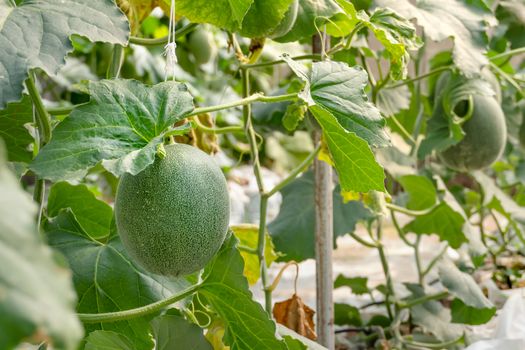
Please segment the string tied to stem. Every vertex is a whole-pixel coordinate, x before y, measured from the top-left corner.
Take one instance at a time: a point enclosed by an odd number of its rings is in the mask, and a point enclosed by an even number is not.
[[[166,56],[165,77],[166,82],[170,75],[174,81],[175,79],[175,67],[178,61],[177,59],[176,52],[175,19],[176,15],[175,8],[175,0],[171,0],[170,13],[169,24],[168,43],[164,46],[164,55]]]

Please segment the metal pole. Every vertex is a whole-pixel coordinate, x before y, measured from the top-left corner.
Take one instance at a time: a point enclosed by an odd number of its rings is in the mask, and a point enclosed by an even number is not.
[[[334,314],[333,307],[333,279],[332,264],[333,242],[333,206],[332,191],[333,187],[332,172],[332,167],[325,162],[315,159],[314,164],[315,188],[315,213],[316,225],[315,246],[316,268],[316,292],[317,326],[318,342],[330,350],[335,349]],[[313,53],[322,53],[323,46],[321,36],[317,35],[313,37],[312,47]],[[317,128],[314,133],[314,139],[317,145],[321,140],[321,131]],[[328,49],[329,41],[328,36],[324,46],[324,50]]]

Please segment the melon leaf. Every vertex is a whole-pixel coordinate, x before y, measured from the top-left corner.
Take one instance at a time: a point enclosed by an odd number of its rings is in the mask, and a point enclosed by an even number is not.
[[[0,211],[0,263],[2,267],[0,271],[0,349],[12,349],[23,339],[32,338],[36,341],[49,341],[57,349],[75,350],[82,337],[82,328],[74,312],[76,300],[68,269],[54,261],[53,253],[41,240],[34,220],[37,210],[36,206],[31,199],[19,186],[14,176],[5,165],[4,148],[0,141]]]
[[[127,172],[135,175],[153,163],[158,145],[162,144],[165,132],[176,122],[182,120],[186,114],[193,110],[193,99],[184,84],[171,81],[158,84],[150,87],[134,80],[104,80],[97,82],[91,82],[89,86],[91,101],[75,108],[68,117],[54,129],[52,139],[39,153],[31,165],[30,168],[41,177],[55,181],[81,178],[88,170],[99,162],[114,175],[119,176]]]
[[[76,310],[81,313],[101,313],[128,310],[149,304],[166,298],[184,289],[189,284],[183,279],[171,279],[161,276],[150,274],[132,262],[123,247],[118,235],[112,237],[105,243],[93,239],[84,231],[71,210],[65,209],[56,216],[45,223],[44,229],[50,245],[60,251],[66,258],[73,272],[73,280],[79,300]],[[126,336],[135,346],[137,350],[150,350],[153,346],[150,334],[149,322],[156,314],[152,314],[140,318],[108,323],[94,323],[85,325],[86,332],[101,330],[112,331]]]
[[[206,267],[204,274],[204,282],[199,291],[222,319],[226,328],[223,341],[232,350],[249,349],[287,349],[284,342],[276,338],[276,328],[275,324],[260,304],[252,299],[252,294],[248,286],[248,282],[243,273],[244,265],[242,257],[237,249],[238,239],[231,235],[225,241],[221,249],[214,260]]]
[[[61,66],[65,64],[65,57],[73,48],[69,38],[74,34],[82,35],[93,41],[101,41],[115,44],[126,45],[128,41],[129,31],[129,25],[125,16],[111,0],[64,0],[24,1],[18,6],[14,6],[9,0],[0,1],[0,69],[0,109],[4,108],[7,103],[20,100],[23,89],[23,82],[27,79],[29,69],[40,68],[52,76],[56,74]]]

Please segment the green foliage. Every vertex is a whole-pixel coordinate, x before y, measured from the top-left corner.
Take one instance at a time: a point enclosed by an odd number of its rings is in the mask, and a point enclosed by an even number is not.
[[[90,333],[86,339],[85,350],[97,350],[102,348],[109,350],[130,350],[134,349],[133,343],[125,336],[121,334],[111,331],[97,330]]]
[[[307,172],[282,189],[283,201],[277,218],[269,224],[268,229],[277,251],[286,254],[279,259],[289,261],[291,260],[300,261],[314,257],[315,216],[314,201],[314,178],[312,172]],[[336,188],[333,192],[334,222],[334,247],[336,238],[350,232],[354,231],[358,222],[371,219],[373,215],[360,201],[351,201],[344,204],[340,193],[340,189]]]
[[[488,322],[496,312],[494,305],[486,298],[481,289],[476,283],[472,277],[466,273],[461,272],[451,261],[443,260],[438,267],[439,274],[441,282],[455,298],[452,303],[452,322],[470,324],[482,324]]]
[[[48,198],[47,213],[48,217],[55,217],[62,211],[60,210],[70,208],[85,232],[95,239],[99,239],[109,236],[111,225],[113,218],[113,209],[106,203],[97,199],[93,193],[84,185],[72,185],[66,182],[60,182],[53,185],[50,190]]]
[[[6,109],[0,111],[0,135],[3,139],[7,150],[7,160],[14,162],[22,162],[29,163],[32,158],[32,153],[29,147],[34,140],[26,126],[33,123],[33,107],[30,98],[24,94],[21,101],[7,104]]]
[[[73,280],[79,300],[76,311],[83,313],[100,313],[127,310],[163,299],[187,287],[187,281],[180,279],[169,279],[161,276],[150,274],[135,264],[123,247],[120,238],[116,235],[111,236],[106,242],[95,241],[82,227],[70,210],[66,209],[59,212],[58,216],[46,222],[44,229],[47,238],[51,246],[55,248],[65,256],[73,273]],[[134,345],[136,349],[151,349],[152,345],[149,329],[149,322],[154,315],[148,315],[143,317],[123,321],[108,323],[94,323],[85,325],[86,333],[96,330],[112,331],[127,337]]]
[[[237,225],[230,228],[232,232],[239,241],[239,244],[249,249],[257,250],[258,238],[258,227],[254,225]],[[250,285],[254,285],[260,279],[261,268],[259,259],[255,254],[241,250],[240,252],[244,262],[244,275],[247,279]],[[265,264],[269,267],[278,257],[274,249],[273,243],[269,234],[265,233]]]
[[[311,74],[306,71],[305,67],[285,56],[285,60],[299,78],[305,82],[306,87],[298,96],[309,105],[309,109],[323,129],[323,134],[339,174],[342,188],[346,191],[367,192],[371,190],[384,191],[384,171],[375,160],[372,151],[367,147],[367,142],[372,146],[383,146],[388,145],[389,139],[383,127],[385,123],[378,110],[372,103],[368,102],[363,90],[366,85],[367,77],[366,72],[356,67],[351,68],[341,62],[326,62],[314,63]]]
[[[44,147],[30,166],[39,176],[52,180],[78,179],[84,176],[87,170],[100,162],[109,171],[118,176],[126,173],[137,174],[153,163],[158,145],[162,144],[165,134],[173,123],[183,119],[185,115],[193,110],[192,98],[184,84],[173,82],[166,82],[149,87],[135,80],[106,80],[89,84],[91,101],[74,109],[70,116],[60,123],[54,131],[51,142]]]
[[[480,72],[482,67],[489,63],[485,55],[487,40],[487,32],[490,22],[493,26],[496,22],[491,13],[484,9],[456,0],[419,0],[413,3],[408,0],[379,0],[377,5],[391,9],[408,19],[416,18],[418,25],[423,27],[427,36],[434,41],[441,41],[452,37],[454,41],[453,56],[454,62],[462,72],[471,77]]]
[[[76,297],[72,288],[69,271],[58,259],[54,259],[52,251],[43,242],[38,233],[34,218],[37,211],[36,206],[27,194],[21,189],[12,173],[7,169],[4,146],[0,143],[0,210],[0,248],[3,252],[0,256],[0,262],[3,267],[0,273],[0,287],[2,294],[0,301],[0,349],[12,349],[24,339],[32,338],[36,341],[48,340],[58,349],[75,350],[82,337],[82,328],[74,312]]]
[[[276,39],[278,42],[293,42],[301,39],[310,37],[317,32],[316,25],[318,29],[327,19],[343,11],[342,10],[335,0],[299,0],[299,7],[297,17],[295,23],[287,34]]]
[[[349,287],[353,293],[357,295],[361,295],[366,294],[370,292],[369,288],[367,286],[368,278],[364,277],[357,277],[349,278],[342,275],[339,275],[336,279],[334,283],[334,288]]]
[[[179,315],[166,314],[158,317],[152,320],[152,326],[155,339],[155,350],[184,350],[188,349],[197,350],[211,350],[213,349],[211,345],[204,336],[201,328],[195,324],[189,322]]]
[[[480,270],[489,273],[499,288],[514,288],[524,282],[519,261],[525,250],[525,154],[519,138],[523,119],[523,5],[520,1],[448,0],[357,0],[176,0],[177,61],[172,81],[164,81],[166,59],[163,55],[171,0],[2,1],[0,5],[0,133],[6,144],[8,165],[0,164],[0,248],[0,264],[0,330],[0,348],[13,349],[22,341],[58,349],[305,349],[327,349],[271,320],[272,262],[315,258],[315,175],[309,170],[316,157],[333,167],[333,241],[347,233],[359,244],[377,252],[385,278],[376,286],[365,277],[338,275],[332,287],[359,299],[359,305],[334,303],[335,324],[358,328],[347,336],[338,336],[339,345],[351,348],[460,348],[471,339],[471,327],[492,320],[497,310],[473,278]],[[394,229],[414,256],[414,283],[403,276],[404,294],[397,278],[400,266],[394,266],[388,241]],[[264,290],[264,309],[253,297],[248,285]],[[24,193],[7,167],[17,174],[25,191],[32,191],[38,209]],[[429,251],[423,234],[439,238],[443,242]],[[228,232],[229,190],[236,223]],[[252,211],[273,221],[259,228]],[[242,169],[253,169],[256,181],[246,179]],[[460,249],[457,261],[449,261],[450,249]],[[276,174],[277,185],[266,178],[268,171]],[[242,223],[247,209],[253,222]],[[184,275],[184,279],[152,274]],[[165,15],[151,9],[159,4]],[[432,41],[440,41],[437,55]],[[214,154],[214,160],[197,149]],[[321,259],[316,266],[331,264]]]
[[[19,6],[13,6],[10,1],[1,1],[0,6],[0,47],[5,48],[0,54],[0,108],[4,108],[8,102],[18,101],[22,98],[23,82],[28,78],[28,70],[34,68],[40,68],[50,75],[55,75],[60,67],[65,63],[64,58],[72,49],[69,37],[74,34],[82,35],[93,41],[101,41],[123,45],[127,44],[129,33],[129,25],[125,17],[111,0],[65,0],[50,0],[43,2],[24,2]]]
[[[126,174],[121,178],[116,196],[115,213],[117,228],[126,249],[134,260],[152,273],[168,276],[185,275],[196,272],[204,267],[218,251],[227,232],[229,220],[229,196],[226,182],[222,171],[207,154],[192,146],[182,144],[166,145],[164,158],[158,157],[152,165],[137,175]]]
[[[204,273],[205,281],[199,292],[207,301],[225,322],[226,329],[223,340],[226,345],[230,346],[230,350],[239,350],[247,348],[256,349],[287,349],[285,343],[275,338],[276,327],[274,323],[260,304],[252,300],[252,296],[246,279],[243,275],[243,260],[236,247],[238,240],[233,236],[229,236],[213,261],[209,264]]]
[[[404,231],[411,232],[418,234],[437,234],[442,241],[446,241],[450,243],[451,247],[455,248],[459,248],[462,243],[468,242],[467,238],[463,232],[462,229],[465,220],[462,215],[454,211],[450,206],[445,203],[442,203],[437,206],[428,214],[420,216],[416,218],[405,226]]]
[[[258,38],[268,36],[279,24],[284,17],[289,7],[293,0],[278,0],[274,1],[254,0],[238,0],[228,1],[224,0],[211,2],[204,0],[181,0],[176,2],[176,6],[177,14],[187,17],[190,21],[198,23],[209,23],[224,29],[231,31],[238,31],[244,36],[252,38]],[[163,0],[168,7],[171,0]]]

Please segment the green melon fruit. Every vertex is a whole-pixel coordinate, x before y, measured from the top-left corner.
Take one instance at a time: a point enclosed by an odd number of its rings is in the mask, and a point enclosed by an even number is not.
[[[190,274],[203,268],[217,252],[226,236],[229,222],[229,197],[225,178],[221,170],[210,156],[195,147],[183,144],[165,146],[166,155],[163,159],[157,158],[153,164],[137,175],[126,174],[121,178],[116,195],[115,212],[117,228],[125,249],[136,262],[152,273],[168,276],[176,276]]]
[[[192,32],[189,36],[188,43],[188,47],[190,51],[193,55],[196,63],[200,65],[205,64],[209,62],[214,59],[217,53],[217,48],[215,43],[213,34],[207,30],[199,28]]]
[[[298,14],[299,10],[299,0],[293,0],[285,15],[281,21],[268,37],[275,39],[283,36],[287,34],[293,27],[297,19]]]
[[[501,86],[498,79],[495,75],[489,68],[486,67],[481,70],[481,77],[491,85],[495,93],[495,97],[497,101],[497,102],[501,104],[502,100],[502,95]]]
[[[464,138],[457,144],[448,148],[438,155],[444,164],[453,169],[464,172],[481,169],[489,166],[498,159],[504,150],[506,143],[506,124],[504,115],[500,105],[494,97],[479,95],[473,96],[473,112],[472,116],[462,127],[465,133]]]

